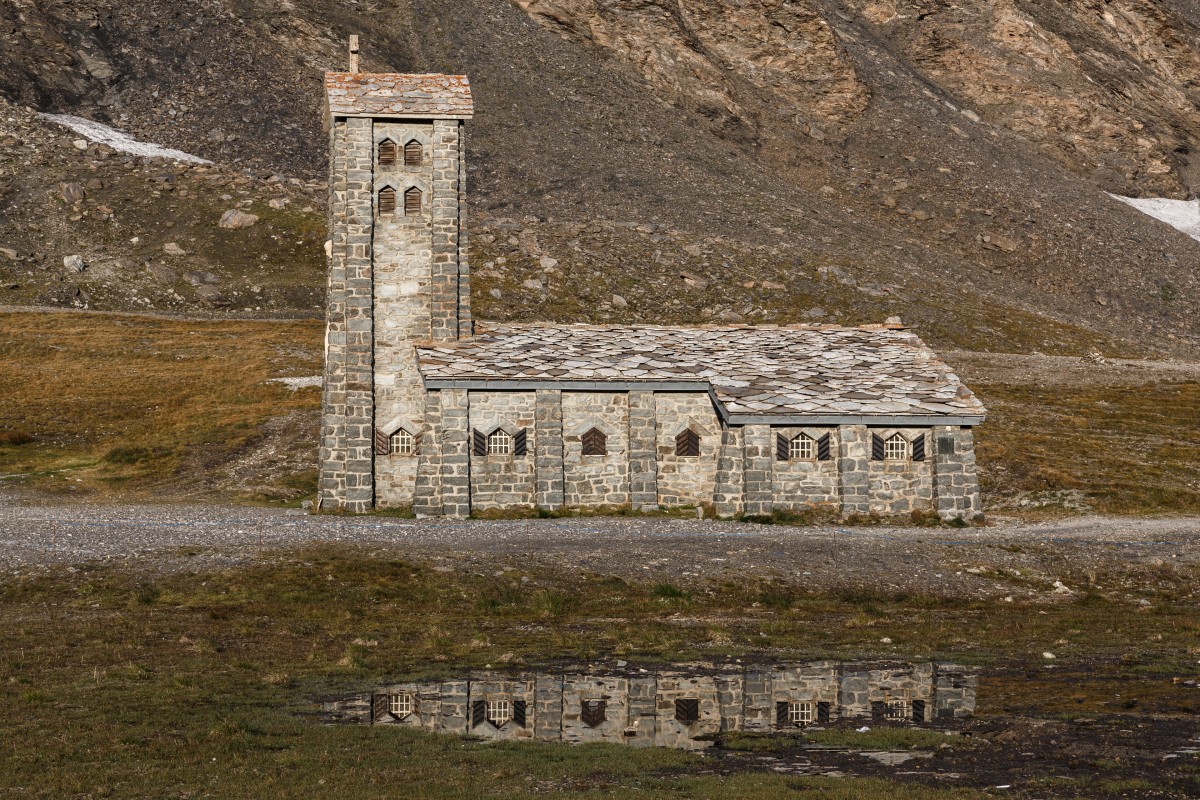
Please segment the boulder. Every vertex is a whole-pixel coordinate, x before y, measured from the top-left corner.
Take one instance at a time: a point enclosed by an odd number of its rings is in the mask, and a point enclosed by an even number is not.
[[[223,214],[218,224],[220,228],[229,229],[238,229],[251,227],[258,222],[259,218],[257,215],[251,214],[235,209],[230,209]]]
[[[69,271],[82,273],[86,269],[86,265],[81,256],[76,254],[64,257],[63,262],[64,265]]]
[[[81,184],[72,182],[67,182],[59,184],[59,195],[61,199],[69,205],[75,205],[85,199],[86,193],[84,188]]]
[[[187,254],[186,251],[175,242],[169,242],[164,245],[163,250],[167,255],[178,256],[182,256]]]

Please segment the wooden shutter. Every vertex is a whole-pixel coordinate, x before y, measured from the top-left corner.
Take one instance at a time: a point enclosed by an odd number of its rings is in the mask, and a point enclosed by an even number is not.
[[[404,216],[419,216],[422,212],[422,193],[420,189],[413,187],[405,191],[404,196]]]
[[[776,457],[777,461],[788,461],[790,453],[790,440],[782,434],[777,434],[776,439]]]
[[[583,700],[581,704],[581,721],[586,725],[593,728],[597,727],[603,723],[606,719],[606,700]]]
[[[789,703],[786,701],[776,701],[776,726],[781,728],[789,726]]]
[[[389,453],[390,437],[380,429],[376,428],[374,434],[374,453],[377,455],[386,455]]]
[[[379,192],[378,199],[378,213],[381,215],[391,215],[395,213],[396,207],[396,192],[394,188],[386,187]]]
[[[477,700],[472,703],[471,719],[470,722],[472,728],[484,723],[487,717],[487,702],[484,700]]]
[[[831,460],[831,453],[830,446],[831,438],[829,433],[826,433],[817,440],[817,459],[820,461],[827,461]]]
[[[920,433],[916,438],[911,441],[911,457],[912,461],[919,462],[925,460],[925,433]]]
[[[513,455],[517,457],[524,457],[527,453],[527,429],[522,428],[517,432],[513,438]]]
[[[681,723],[688,724],[695,722],[699,719],[699,699],[677,699],[675,702],[675,719]]]
[[[394,165],[396,161],[397,145],[389,140],[380,143],[378,151],[379,163],[382,166],[387,166]]]
[[[925,722],[925,708],[926,704],[924,700],[912,700],[912,720],[915,722]]]
[[[422,166],[423,152],[421,142],[414,140],[410,140],[404,147],[404,165],[408,167]]]
[[[691,457],[700,455],[700,436],[689,427],[676,436],[676,455],[679,456]]]
[[[885,444],[883,438],[877,434],[872,434],[872,440],[871,459],[877,461],[881,461],[885,459]]]
[[[525,700],[514,700],[512,706],[512,719],[514,723],[521,727],[526,727],[526,714],[527,704]]]
[[[596,428],[592,428],[581,436],[582,446],[582,455],[598,455],[602,456],[607,454],[605,433]]]
[[[372,721],[377,722],[382,721],[387,718],[389,711],[389,698],[387,694],[374,694],[372,697]]]
[[[887,704],[883,701],[874,701],[870,703],[872,719],[877,722],[886,720],[887,708]]]
[[[475,428],[473,431],[473,447],[472,451],[475,456],[487,456],[487,436]]]
[[[817,702],[817,715],[816,719],[819,724],[828,724],[830,720],[831,703],[827,702]]]

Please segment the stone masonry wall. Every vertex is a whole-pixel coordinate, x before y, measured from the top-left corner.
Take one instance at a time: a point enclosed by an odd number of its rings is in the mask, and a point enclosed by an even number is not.
[[[664,506],[698,505],[711,503],[715,492],[717,465],[721,447],[721,427],[710,397],[705,393],[676,393],[663,392],[655,394],[658,467],[657,484],[658,504]],[[700,435],[700,454],[697,458],[676,456],[676,435],[691,426]]]
[[[528,449],[524,456],[504,455],[471,456],[471,506],[478,510],[530,507],[536,504],[535,435],[536,396],[534,392],[470,392],[469,425],[472,435],[477,430],[486,435],[501,427],[512,436],[522,429],[526,430]]]
[[[322,440],[319,455],[318,507],[364,512],[374,507],[373,451],[374,447],[372,269],[373,201],[372,167],[373,163],[372,120],[349,119],[335,122],[331,131],[330,220],[331,248],[327,327],[326,380],[323,392]]]
[[[563,392],[562,397],[562,464],[564,479],[564,501],[566,506],[574,508],[592,508],[622,506],[630,504],[628,431],[629,421],[629,403],[627,393]],[[606,455],[582,455],[582,435],[594,427],[606,435]]]
[[[973,435],[972,429],[946,426],[938,426],[933,429],[933,450],[936,509],[940,517],[945,520],[960,518],[970,521],[982,513],[981,500],[977,479]]]
[[[625,736],[625,730],[629,723],[629,679],[623,676],[593,676],[568,674],[563,677],[561,699],[561,740],[567,742],[603,741],[620,744]],[[593,727],[582,720],[583,701],[601,701],[605,704],[603,721]]]
[[[898,432],[910,441],[924,435],[926,452],[924,461],[882,461],[870,460],[869,465],[869,482],[870,512],[883,515],[906,514],[915,511],[931,510],[933,506],[933,455],[929,431],[922,429],[872,429],[868,432],[886,440]]]
[[[376,211],[374,247],[375,399],[376,427],[389,435],[400,427],[419,437],[424,424],[425,394],[412,342],[430,339],[432,238],[433,164],[433,122],[376,122],[373,134],[375,157],[374,195],[387,186],[397,192],[397,209],[394,215],[381,215]],[[377,455],[375,462],[376,499],[381,508],[412,503],[417,471],[417,456]],[[387,139],[402,150],[409,141],[419,141],[424,152],[421,166],[406,167],[402,156],[392,166],[378,164],[378,146]],[[404,215],[403,193],[414,186],[423,192],[422,214],[415,216]]]
[[[829,428],[777,427],[772,429],[773,436],[782,435],[789,441],[798,435],[806,435],[816,441],[826,434],[830,436],[830,459],[825,461],[813,460],[799,460],[781,461],[776,458],[773,463],[773,492],[775,509],[797,511],[815,507],[839,509],[840,500],[838,456],[840,442],[837,430]]]

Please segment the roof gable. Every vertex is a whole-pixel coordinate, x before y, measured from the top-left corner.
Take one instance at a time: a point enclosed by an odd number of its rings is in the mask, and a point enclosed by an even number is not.
[[[473,102],[468,79],[464,75],[327,72],[325,76],[325,96],[328,115],[334,117],[384,117],[407,118],[466,119],[473,115]]]

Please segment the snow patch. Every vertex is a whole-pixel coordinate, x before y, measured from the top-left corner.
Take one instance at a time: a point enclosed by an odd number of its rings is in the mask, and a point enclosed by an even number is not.
[[[211,164],[211,161],[177,150],[166,148],[156,144],[138,141],[127,134],[98,122],[71,115],[40,113],[39,117],[66,127],[84,136],[92,142],[104,144],[118,151],[149,158],[164,158],[183,162],[199,164]]]
[[[1132,198],[1110,194],[1115,199],[1125,203],[1144,213],[1169,225],[1199,241],[1200,241],[1200,199],[1187,201],[1162,198]]]
[[[275,382],[284,384],[294,391],[306,387],[318,387],[322,385],[323,381],[321,376],[305,376],[303,377],[293,377],[273,378],[268,380],[268,382]]]

